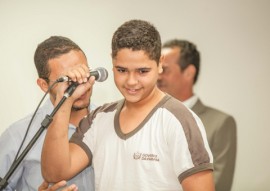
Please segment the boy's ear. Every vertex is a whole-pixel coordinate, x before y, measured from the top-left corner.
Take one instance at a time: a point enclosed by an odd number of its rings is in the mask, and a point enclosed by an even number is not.
[[[41,89],[43,92],[47,92],[49,86],[45,79],[41,78],[38,78],[37,80],[37,84]]]
[[[158,68],[158,72],[160,75],[163,71],[163,67],[162,67],[165,57],[164,55],[161,55],[159,62]]]

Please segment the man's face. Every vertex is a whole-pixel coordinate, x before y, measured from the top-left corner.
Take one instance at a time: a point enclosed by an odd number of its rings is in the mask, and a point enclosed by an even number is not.
[[[144,51],[133,51],[130,49],[121,49],[117,54],[116,58],[113,59],[113,66],[114,80],[117,87],[126,100],[126,102],[135,103],[139,103],[137,102],[143,103],[148,99],[157,88],[156,83],[157,83],[158,75],[159,71],[161,71],[161,67],[157,65],[156,61],[149,59],[149,55],[146,55]]]
[[[169,94],[174,97],[178,98],[179,94],[183,93],[183,90],[185,86],[185,79],[184,72],[183,72],[178,64],[180,56],[180,49],[177,47],[173,48],[165,48],[162,50],[162,54],[164,57],[162,64],[163,71],[159,76],[158,83],[158,87],[163,91]]]
[[[70,68],[74,67],[74,66],[79,64],[83,64],[87,65],[87,60],[83,52],[73,50],[56,58],[49,60],[48,63],[49,66],[51,71],[49,78],[49,85],[50,85],[60,77]],[[73,105],[73,109],[78,110],[88,107],[90,103],[90,97],[93,91],[89,91],[83,95],[77,100],[75,101]],[[50,97],[53,104],[56,96],[56,87],[54,87],[50,92]]]

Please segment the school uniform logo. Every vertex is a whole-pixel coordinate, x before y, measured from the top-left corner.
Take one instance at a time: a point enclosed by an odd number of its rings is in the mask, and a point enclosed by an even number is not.
[[[154,154],[143,153],[137,152],[133,154],[133,158],[136,160],[140,160],[155,161],[159,161],[158,155]]]

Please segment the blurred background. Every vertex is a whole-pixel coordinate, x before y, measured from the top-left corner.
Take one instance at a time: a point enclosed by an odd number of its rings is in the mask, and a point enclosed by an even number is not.
[[[189,40],[196,44],[201,54],[202,59],[199,80],[196,86],[196,92],[206,104],[217,108],[233,115],[237,121],[238,133],[238,149],[233,191],[263,191],[270,190],[270,175],[269,171],[270,151],[270,129],[268,124],[270,103],[270,13],[270,0],[237,0],[233,1],[195,0],[191,1],[183,0],[168,0],[164,1],[148,0],[116,0],[112,1],[100,0],[85,0],[75,1],[69,0],[47,1],[27,0],[0,0],[0,64],[1,76],[0,85],[1,91],[0,96],[0,134],[13,122],[34,111],[43,95],[36,83],[37,75],[33,60],[34,52],[38,44],[52,35],[59,35],[68,37],[78,44],[87,55],[89,64],[92,68],[105,67],[109,73],[109,77],[106,81],[95,84],[92,102],[97,105],[121,98],[113,82],[110,45],[113,32],[124,22],[131,19],[142,19],[151,22],[160,31],[162,42],[174,38],[180,38]]]

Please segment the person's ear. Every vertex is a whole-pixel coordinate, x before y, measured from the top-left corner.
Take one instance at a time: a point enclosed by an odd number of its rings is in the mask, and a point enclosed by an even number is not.
[[[158,68],[158,72],[160,75],[163,71],[163,66],[162,68],[163,64],[164,60],[165,62],[165,56],[163,55],[161,55],[159,62]]]
[[[37,84],[41,89],[43,92],[47,92],[49,86],[45,79],[41,78],[38,78],[37,80]]]
[[[196,74],[196,70],[195,66],[190,64],[184,71],[184,73],[185,77],[189,80],[192,80],[193,82],[194,78],[195,74]]]

